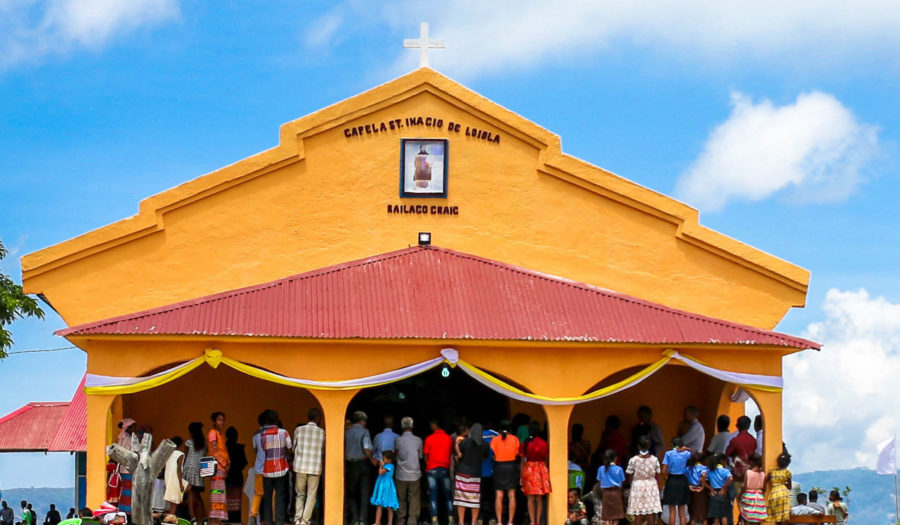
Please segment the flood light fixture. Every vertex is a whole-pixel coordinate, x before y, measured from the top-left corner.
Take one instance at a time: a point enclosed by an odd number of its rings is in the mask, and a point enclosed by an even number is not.
[[[431,232],[418,232],[418,246],[429,246],[431,243]]]

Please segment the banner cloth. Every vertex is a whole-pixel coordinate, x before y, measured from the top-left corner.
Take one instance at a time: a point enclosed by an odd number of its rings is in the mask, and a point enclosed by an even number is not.
[[[551,397],[526,392],[460,358],[456,349],[444,348],[440,356],[395,370],[362,378],[334,381],[320,381],[289,377],[225,357],[220,350],[207,349],[202,356],[157,373],[141,377],[124,377],[86,374],[85,391],[88,395],[116,395],[134,393],[157,387],[179,378],[205,363],[215,368],[224,365],[256,378],[288,386],[317,390],[348,390],[374,387],[402,380],[420,374],[443,364],[458,368],[486,387],[514,399],[545,405],[572,405],[591,401],[611,395],[636,385],[652,375],[674,358],[697,371],[743,388],[774,392],[780,392],[783,386],[782,377],[740,373],[713,368],[692,357],[683,355],[674,350],[663,350],[661,358],[632,375],[618,382],[580,396],[566,397]]]

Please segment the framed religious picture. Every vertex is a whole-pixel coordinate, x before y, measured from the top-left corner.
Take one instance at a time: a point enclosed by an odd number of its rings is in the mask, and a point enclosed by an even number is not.
[[[400,197],[434,197],[447,198],[448,146],[448,139],[401,139],[400,180]]]

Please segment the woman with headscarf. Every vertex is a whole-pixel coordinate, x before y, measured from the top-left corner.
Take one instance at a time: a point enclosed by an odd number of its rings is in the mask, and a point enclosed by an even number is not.
[[[132,486],[132,473],[123,465],[118,465],[113,470],[110,476],[107,489],[107,501],[117,505],[120,511],[131,514]],[[117,437],[117,444],[122,447],[128,450],[132,450],[132,436],[136,428],[136,421],[130,418],[124,418],[117,424],[120,431]]]
[[[481,479],[482,462],[487,458],[490,450],[483,438],[483,429],[479,423],[475,423],[471,427],[466,438],[456,443],[456,461],[454,503],[457,509],[459,525],[465,523],[465,514],[467,508],[471,510],[471,523],[477,523],[480,507]]]

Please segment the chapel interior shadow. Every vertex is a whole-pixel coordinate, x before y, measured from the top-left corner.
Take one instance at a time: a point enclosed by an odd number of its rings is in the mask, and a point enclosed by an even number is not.
[[[449,434],[453,434],[460,424],[492,424],[495,430],[502,419],[510,419],[510,400],[505,396],[486,387],[458,369],[450,369],[442,366],[408,379],[387,385],[361,390],[348,405],[347,419],[355,410],[362,410],[369,417],[367,426],[373,437],[384,429],[384,416],[393,415],[395,432],[400,433],[400,422],[403,417],[410,416],[414,421],[414,434],[424,439],[431,433],[429,423],[431,419],[437,419],[441,427]],[[427,491],[423,484],[420,522],[429,517]],[[504,377],[500,378],[522,390],[528,390]],[[441,508],[438,513],[442,523],[446,523],[444,512]],[[370,508],[370,521],[375,510]]]
[[[447,368],[448,376],[443,377],[444,367],[437,368],[399,382],[363,390],[355,396],[348,406],[348,418],[353,411],[362,410],[368,415],[368,426],[373,436],[384,429],[383,419],[385,415],[394,415],[395,429],[399,434],[400,418],[409,416],[414,419],[414,433],[424,439],[429,433],[429,420],[436,418],[444,430],[452,434],[459,424],[479,422],[483,424],[490,422],[496,427],[500,420],[510,418],[510,403],[507,397],[484,386],[459,370]]]

